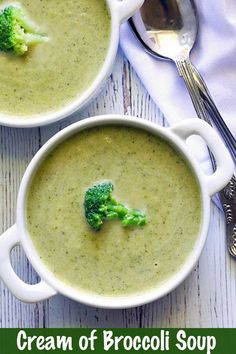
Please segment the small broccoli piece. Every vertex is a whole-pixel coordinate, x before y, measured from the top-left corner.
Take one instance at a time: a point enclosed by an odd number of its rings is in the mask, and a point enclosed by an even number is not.
[[[48,38],[41,33],[38,27],[33,24],[26,16],[22,8],[14,5],[7,5],[0,13],[0,51],[11,53],[18,55],[22,55],[27,51],[29,46],[49,41]]]
[[[89,224],[94,230],[99,231],[103,225],[104,219],[119,219],[122,221],[122,225],[126,227],[131,226],[142,226],[146,224],[146,215],[141,211],[134,209],[130,209],[115,200],[116,199],[112,196],[113,188],[113,184],[110,182],[104,182],[99,184],[95,185],[87,190],[85,194],[84,206],[85,210],[85,216]]]

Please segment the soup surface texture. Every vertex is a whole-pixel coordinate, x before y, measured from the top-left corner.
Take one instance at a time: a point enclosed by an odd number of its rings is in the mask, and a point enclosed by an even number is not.
[[[101,294],[128,294],[141,292],[154,287],[163,282],[179,270],[194,246],[200,228],[201,212],[201,200],[199,187],[191,170],[183,159],[171,146],[161,139],[149,133],[138,129],[119,126],[108,126],[90,129],[76,134],[52,151],[41,165],[33,179],[29,190],[27,206],[27,219],[28,229],[34,245],[42,261],[55,276],[65,283],[74,287]],[[141,228],[125,228],[116,220],[106,221],[99,232],[94,232],[86,222],[83,205],[85,191],[96,183],[105,180],[113,181],[114,187],[113,197],[130,207],[143,210],[147,216],[147,224]]]
[[[1,92],[0,99],[0,113],[24,116],[54,111],[63,107],[70,103],[87,89],[96,77],[105,59],[108,50],[110,35],[110,17],[105,0],[32,0],[20,0],[20,3],[30,17],[50,39],[49,42],[37,45],[25,55],[21,57],[0,53],[0,69],[1,73],[0,88]],[[12,2],[0,1],[1,6]]]

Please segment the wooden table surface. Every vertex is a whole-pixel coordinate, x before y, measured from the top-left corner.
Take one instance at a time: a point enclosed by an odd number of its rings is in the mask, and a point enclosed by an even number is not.
[[[160,300],[141,307],[125,310],[106,310],[91,308],[72,301],[62,296],[57,296],[41,303],[31,304],[25,304],[17,300],[1,282],[0,285],[0,327],[23,327],[27,328],[36,327],[175,327],[236,327],[236,262],[230,258],[226,250],[225,233],[225,225],[223,216],[216,206],[212,205],[211,216],[211,223],[207,243],[197,266],[185,282],[174,291]],[[119,52],[112,74],[101,95],[83,111],[67,120],[47,127],[31,129],[15,129],[0,127],[0,229],[1,233],[15,222],[15,211],[18,188],[25,169],[36,152],[52,135],[73,122],[90,116],[113,113],[127,114],[148,119],[162,125],[166,124],[161,112],[153,102],[123,55]],[[12,251],[12,262],[18,275],[27,282],[32,283],[37,282],[37,275],[27,260],[22,250],[18,247]]]

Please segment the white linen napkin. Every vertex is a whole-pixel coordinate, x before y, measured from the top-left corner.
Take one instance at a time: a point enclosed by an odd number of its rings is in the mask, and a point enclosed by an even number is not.
[[[212,95],[215,102],[232,133],[236,136],[236,0],[197,0],[196,4],[198,12],[200,25],[197,41],[191,54],[192,61],[204,78]],[[190,98],[183,82],[182,78],[178,77],[178,72],[173,62],[155,59],[145,52],[138,42],[126,22],[121,27],[121,35],[120,44],[125,54],[137,73],[147,90],[162,112],[169,123],[171,125],[181,120],[196,117]],[[195,140],[191,144],[191,149],[201,163],[205,172],[211,171],[211,166],[206,147]]]

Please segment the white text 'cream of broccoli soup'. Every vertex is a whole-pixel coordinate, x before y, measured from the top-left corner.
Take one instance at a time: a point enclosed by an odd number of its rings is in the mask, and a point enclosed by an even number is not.
[[[27,220],[28,230],[34,245],[42,261],[53,274],[63,282],[75,288],[89,291],[100,294],[115,295],[138,293],[154,287],[162,283],[179,270],[193,248],[199,232],[201,216],[201,200],[199,186],[190,168],[179,154],[165,141],[147,132],[138,129],[119,126],[103,126],[77,133],[53,150],[41,165],[33,179],[28,193],[27,210]],[[84,196],[87,188],[98,182],[108,180],[114,184],[113,196],[129,207],[141,210],[146,214],[147,222],[145,226],[129,228],[124,227],[119,220],[105,220],[101,230],[96,232],[88,224],[84,215]]]
[[[21,0],[16,2],[26,11],[28,17],[36,23],[49,39],[46,43],[35,45],[24,56],[17,56],[0,52],[0,70],[1,74],[0,87],[1,92],[0,99],[0,113],[23,116],[33,115],[46,112],[52,112],[64,107],[85,92],[98,74],[106,58],[110,39],[110,16],[105,0],[65,0],[61,1],[55,0]],[[1,8],[5,6],[15,2],[7,1],[0,1]]]

